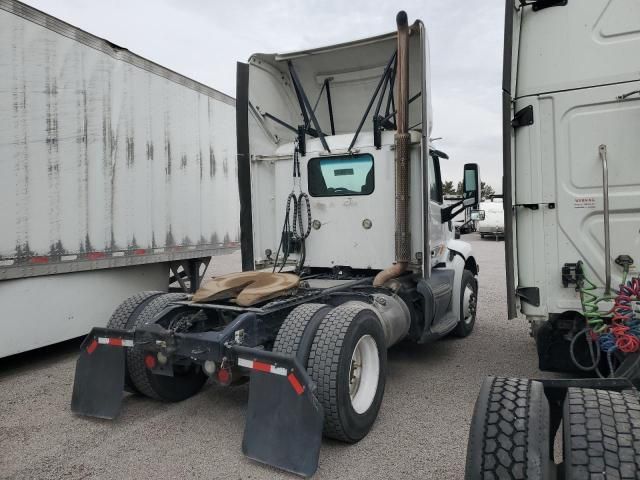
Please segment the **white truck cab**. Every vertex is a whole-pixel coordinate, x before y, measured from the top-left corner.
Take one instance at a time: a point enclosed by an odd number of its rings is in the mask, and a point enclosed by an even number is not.
[[[282,218],[287,198],[293,189],[300,187],[309,195],[313,230],[307,239],[305,265],[309,267],[328,268],[343,266],[355,269],[384,269],[396,261],[394,249],[396,216],[394,210],[396,186],[395,156],[394,99],[383,80],[387,68],[394,73],[395,33],[347,44],[288,54],[271,55],[257,54],[251,57],[248,67],[248,142],[243,147],[250,159],[251,201],[245,204],[245,232],[249,231],[249,213],[251,225],[251,237],[244,235],[245,268],[263,268],[273,265],[280,240]],[[408,110],[409,160],[408,189],[409,265],[428,279],[431,268],[446,261],[448,242],[453,241],[454,233],[449,221],[453,208],[446,208],[443,202],[438,155],[429,150],[429,134],[431,130],[428,44],[422,23],[412,26],[409,51],[411,66],[408,83],[411,96]],[[320,132],[316,131],[291,83],[291,69],[297,74],[302,92],[311,101]],[[305,144],[300,156],[300,176],[295,185],[291,175],[296,142]],[[298,130],[304,122],[312,126],[306,130],[309,138],[301,141]],[[471,247],[458,245],[469,253]]]
[[[465,479],[567,479],[640,478],[640,311],[640,278],[634,262],[640,257],[640,170],[637,165],[640,148],[640,1],[634,0],[506,0],[503,99],[504,200],[507,289],[509,318],[517,317],[517,307],[530,322],[536,340],[540,370],[573,372],[577,378],[533,379],[486,377],[479,393],[470,430]]]
[[[468,207],[477,207],[481,191],[477,164],[464,167],[464,198],[455,205],[443,205],[439,163],[441,155],[429,149],[430,109],[428,45],[424,26],[419,20],[410,26],[405,12],[398,13],[396,33],[291,54],[257,54],[238,66],[237,110],[238,170],[243,271],[210,280],[186,301],[147,293],[124,303],[105,329],[95,328],[84,342],[76,372],[71,410],[79,414],[113,419],[119,410],[124,386],[158,399],[177,401],[195,394],[208,376],[225,387],[242,378],[251,378],[243,451],[248,457],[308,477],[316,471],[322,435],[353,444],[363,438],[374,425],[382,401],[386,379],[387,349],[402,340],[425,344],[450,334],[466,338],[474,328],[478,293],[478,265],[469,244],[455,239],[451,220]],[[130,349],[126,357],[111,345]]]
[[[540,8],[543,2],[532,2],[533,6],[522,5],[518,2],[507,2],[503,96],[504,114],[504,201],[509,318],[516,317],[518,303],[522,313],[537,327],[551,318],[582,310],[580,297],[575,287],[575,264],[580,261],[585,274],[596,284],[598,295],[621,282],[624,269],[615,260],[624,255],[638,258],[640,251],[640,171],[637,167],[640,137],[637,133],[640,122],[640,61],[637,53],[640,46],[640,2],[624,0],[591,0],[587,2],[544,2],[555,6]]]

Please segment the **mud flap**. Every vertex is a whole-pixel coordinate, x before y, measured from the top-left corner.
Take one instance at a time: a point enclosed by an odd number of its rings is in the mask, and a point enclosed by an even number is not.
[[[113,419],[118,415],[122,400],[124,385],[125,353],[124,342],[133,340],[125,340],[119,333],[127,333],[114,330],[94,328],[82,343],[80,355],[77,361],[74,382],[71,406],[72,412],[76,414],[108,419]]]
[[[313,392],[315,386],[297,359],[270,352],[258,352],[254,351],[249,354],[241,354],[238,360],[240,365],[251,369],[249,401],[242,448],[244,454],[254,460],[306,477],[313,475],[317,468],[323,428],[323,410]]]

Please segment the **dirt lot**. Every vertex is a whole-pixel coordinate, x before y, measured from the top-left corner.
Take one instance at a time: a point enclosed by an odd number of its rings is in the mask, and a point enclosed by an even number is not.
[[[225,389],[209,385],[197,396],[179,404],[162,404],[137,396],[125,397],[121,415],[115,422],[73,417],[69,408],[78,340],[0,361],[0,478],[221,478],[238,479],[295,478],[255,463],[243,457],[240,450],[248,392],[247,386]],[[378,420],[370,434],[358,444],[349,446],[330,441],[323,441],[317,478],[384,479],[392,478],[459,479],[463,476],[468,428],[476,396],[483,377],[489,374],[520,376],[539,376],[534,345],[524,320],[506,321],[503,242],[468,235],[462,238],[472,242],[480,264],[480,298],[476,329],[468,339],[446,339],[431,345],[403,345],[394,347],[389,353],[389,373],[385,396]],[[239,255],[217,260],[216,270],[232,270],[239,261]]]

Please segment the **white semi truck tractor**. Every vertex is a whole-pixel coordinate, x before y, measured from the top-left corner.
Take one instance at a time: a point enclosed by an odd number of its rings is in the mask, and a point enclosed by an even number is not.
[[[628,0],[551,0],[522,1],[506,0],[503,98],[504,144],[504,200],[507,298],[509,318],[516,318],[518,309],[528,320],[537,345],[540,370],[571,373],[561,379],[547,380],[489,377],[482,386],[473,416],[467,454],[466,479],[640,479],[640,402],[636,388],[640,387],[640,282],[635,262],[640,259],[640,47],[640,2]]]
[[[243,272],[218,277],[203,285],[193,296],[142,294],[128,300],[112,315],[108,328],[94,328],[83,343],[76,371],[71,410],[79,414],[113,419],[119,411],[124,389],[164,401],[180,401],[197,393],[209,377],[222,386],[250,380],[248,409],[242,449],[249,458],[309,477],[316,471],[322,434],[349,443],[360,441],[372,428],[382,401],[387,371],[387,348],[403,340],[425,344],[451,334],[463,338],[471,333],[475,320],[478,266],[469,244],[455,240],[451,221],[457,212],[479,203],[480,185],[477,164],[465,165],[464,199],[452,206],[443,206],[438,152],[429,151],[430,107],[428,43],[424,26],[419,20],[409,26],[405,12],[398,13],[396,32],[349,43],[288,54],[256,54],[237,68],[237,144]]]

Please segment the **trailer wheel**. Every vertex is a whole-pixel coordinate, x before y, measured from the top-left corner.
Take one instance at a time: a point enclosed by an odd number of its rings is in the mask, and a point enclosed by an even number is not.
[[[640,403],[637,393],[633,393],[577,388],[569,388],[565,401],[563,416],[564,440],[564,458],[565,476],[567,480],[606,478],[627,479],[637,479],[640,471]]]
[[[289,313],[279,330],[273,347],[273,351],[298,357],[302,366],[306,368],[310,350],[314,338],[320,323],[326,314],[333,308],[329,305],[316,303],[303,304],[298,306]]]
[[[164,401],[175,402],[182,401],[196,394],[203,386],[207,378],[199,366],[193,365],[188,367],[176,366],[174,370],[174,376],[165,376],[152,373],[145,365],[143,351],[137,347],[127,350],[127,367],[133,384],[139,392],[151,398]],[[132,327],[137,327],[149,322],[171,302],[184,300],[188,297],[180,292],[160,295],[152,299],[140,312],[135,318]]]
[[[477,301],[478,291],[478,284],[477,280],[471,271],[464,269],[461,280],[460,317],[457,325],[453,331],[453,335],[463,338],[469,335],[473,330],[476,318]]]
[[[368,433],[376,419],[382,400],[385,384],[387,356],[384,333],[379,321],[374,312],[365,305],[357,303],[346,303],[333,309],[325,315],[314,338],[309,357],[307,369],[312,379],[317,385],[316,395],[324,409],[324,432],[325,436],[351,443],[357,442]]]
[[[160,291],[145,291],[132,296],[123,301],[117,308],[111,316],[107,324],[107,328],[126,329],[132,328],[135,319],[146,305],[155,297],[164,293]],[[133,384],[127,367],[125,369],[125,390],[134,393],[139,393]]]
[[[554,466],[549,453],[549,407],[541,383],[525,379],[494,377],[487,377],[483,383],[474,409],[467,451],[465,480],[495,479],[524,480],[545,480],[553,477]]]

